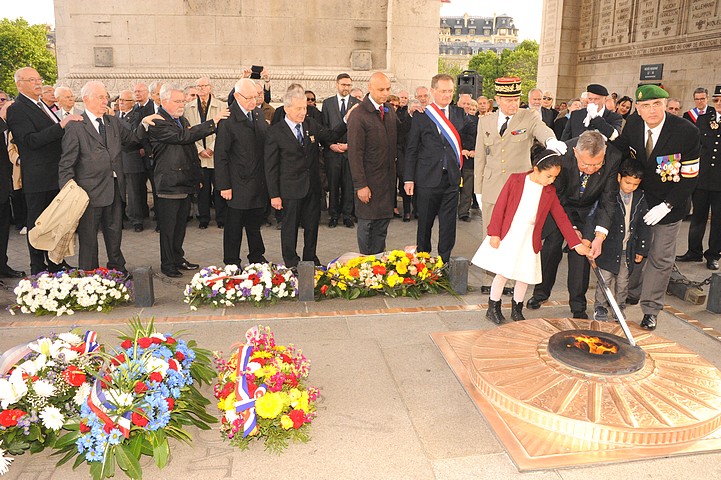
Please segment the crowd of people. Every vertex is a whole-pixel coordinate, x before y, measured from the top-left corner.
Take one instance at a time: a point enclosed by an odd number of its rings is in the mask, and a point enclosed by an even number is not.
[[[336,94],[324,100],[319,110],[315,93],[298,84],[289,85],[277,110],[270,105],[270,74],[247,69],[224,101],[216,96],[209,78],[201,77],[190,87],[158,82],[137,84],[111,99],[103,83],[91,80],[80,91],[85,111],[75,109],[75,95],[69,88],[44,86],[37,71],[29,66],[14,73],[18,94],[14,101],[0,91],[0,128],[5,132],[0,186],[0,277],[22,277],[26,273],[9,267],[6,252],[10,221],[28,229],[31,274],[71,268],[31,244],[37,219],[62,190],[78,184],[87,195],[89,205],[78,217],[79,269],[98,268],[98,230],[102,230],[109,268],[127,272],[121,248],[124,222],[137,233],[144,230],[147,217],[154,213],[160,244],[160,271],[171,278],[200,267],[187,259],[182,245],[195,198],[200,229],[207,229],[213,220],[223,231],[223,262],[239,265],[244,231],[251,263],[266,262],[261,227],[274,218],[281,232],[281,254],[286,265],[294,269],[301,260],[321,264],[316,252],[321,210],[328,209],[328,228],[355,228],[360,254],[383,252],[391,218],[417,219],[416,250],[431,252],[431,231],[438,218],[438,255],[447,263],[455,245],[457,220],[470,221],[472,207],[480,208],[483,226],[473,263],[493,274],[487,318],[499,324],[504,319],[500,305],[508,280],[514,280],[511,318],[521,320],[527,286],[534,285],[526,307],[539,308],[549,297],[567,243],[569,304],[574,318],[588,318],[586,296],[592,258],[613,283],[619,306],[641,302],[643,327],[654,330],[674,261],[707,261],[707,267],[716,271],[721,250],[720,182],[715,181],[720,118],[716,110],[707,107],[708,92],[701,87],[694,92],[695,107],[681,116],[680,102],[656,85],[642,85],[630,96],[611,95],[603,85],[590,84],[580,96],[555,105],[552,93],[538,88],[528,91],[528,105],[521,104],[521,81],[517,78],[497,78],[494,99],[456,91],[456,78],[442,73],[431,78],[430,85],[392,94],[390,78],[381,72],[372,73],[364,95],[346,72],[336,76]],[[673,258],[680,224],[694,199],[688,253]],[[592,314],[601,321],[611,318],[605,299],[597,295]],[[709,248],[703,252],[702,241],[710,209],[712,220]],[[304,229],[301,255],[297,253],[299,228]],[[721,112],[721,86],[712,97]]]

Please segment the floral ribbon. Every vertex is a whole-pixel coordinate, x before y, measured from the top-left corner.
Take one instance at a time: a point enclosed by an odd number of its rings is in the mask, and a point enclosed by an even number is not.
[[[0,376],[5,376],[10,370],[15,365],[23,358],[32,351],[29,347],[30,343],[28,343],[17,345],[5,351],[0,358]],[[97,338],[97,332],[89,330],[85,332],[83,349],[80,353],[90,353],[96,350],[100,345],[95,341]]]
[[[251,345],[242,345],[238,351],[238,360],[236,370],[236,386],[235,393],[237,401],[235,403],[236,413],[244,419],[243,434],[244,438],[253,433],[257,425],[255,409],[255,401],[266,393],[266,388],[265,384],[258,387],[255,391],[252,397],[249,392],[248,383],[245,372],[247,368],[254,347]]]
[[[97,334],[95,331],[87,330],[84,336],[84,346],[83,353],[86,354],[94,352],[100,345],[96,342],[97,338]]]
[[[103,423],[106,428],[112,428],[116,425],[125,438],[129,438],[130,434],[131,420],[131,412],[129,411],[123,414],[117,416],[117,422],[112,419],[108,414],[109,411],[116,410],[115,406],[107,400],[101,385],[102,377],[99,373],[96,378],[87,401],[88,405],[92,412],[96,414]]]

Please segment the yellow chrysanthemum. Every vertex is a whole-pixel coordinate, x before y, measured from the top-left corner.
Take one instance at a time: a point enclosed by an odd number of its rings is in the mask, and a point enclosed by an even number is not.
[[[339,289],[345,291],[347,289],[347,285],[346,282],[341,282],[343,281],[339,282],[338,283],[337,285]]]
[[[251,360],[255,358],[270,358],[273,356],[271,351],[263,351],[255,350],[251,356]]]
[[[393,287],[401,281],[399,276],[394,273],[390,273],[386,279],[387,284],[392,288]]]
[[[283,429],[288,430],[292,428],[293,426],[293,422],[291,418],[287,415],[283,415],[281,418],[281,425]]]
[[[230,410],[235,408],[234,404],[236,400],[235,392],[231,392],[226,398],[218,402],[217,406],[219,410],[223,411]]]
[[[309,413],[309,395],[307,391],[303,391],[300,398],[299,398],[297,406],[294,408],[299,408],[305,412],[305,413]]]
[[[406,263],[400,261],[395,264],[395,270],[396,270],[398,274],[403,275],[407,273],[407,267]]]
[[[270,419],[275,418],[282,413],[285,406],[285,402],[281,392],[271,392],[264,395],[256,400],[255,406],[257,415],[261,417]]]

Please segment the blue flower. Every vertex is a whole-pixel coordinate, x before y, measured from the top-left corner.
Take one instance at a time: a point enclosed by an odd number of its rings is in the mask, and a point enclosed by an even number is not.
[[[115,428],[109,432],[107,439],[109,445],[116,445],[122,442],[124,438],[122,434],[119,429]]]
[[[101,461],[103,457],[102,453],[99,454],[96,449],[91,449],[86,452],[85,457],[88,462],[94,462]]]

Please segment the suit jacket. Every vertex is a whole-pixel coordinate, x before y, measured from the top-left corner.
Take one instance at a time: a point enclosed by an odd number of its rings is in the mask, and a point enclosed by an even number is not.
[[[549,128],[553,129],[554,122],[558,114],[558,113],[555,109],[551,109],[543,107],[542,106],[540,111],[542,120]]]
[[[187,104],[184,112],[184,116],[192,127],[202,123],[200,115],[200,98],[198,97],[195,101]],[[206,120],[214,118],[225,104],[212,95],[209,100]],[[215,134],[211,134],[197,141],[196,146],[198,153],[206,149],[215,150]],[[214,156],[207,158],[200,157],[201,168],[214,168]]]
[[[683,113],[682,117],[695,124],[697,123],[698,119],[701,115],[707,114],[715,110],[713,107],[707,106],[704,112],[699,114],[698,110],[695,108]]]
[[[316,107],[312,106],[308,106],[307,109],[306,118],[311,118],[320,123],[323,124],[323,115],[320,110]],[[275,109],[271,122],[271,126],[285,119],[285,113],[284,106],[282,105]]]
[[[519,109],[517,113],[512,116],[502,138],[499,134],[498,119],[501,114],[500,110],[479,118],[475,151],[474,184],[474,192],[482,195],[484,203],[494,203],[511,174],[525,172],[531,167],[530,154],[534,139],[544,145],[549,138],[555,138],[553,131],[544,124],[539,115],[532,111],[523,109]]]
[[[397,154],[397,135],[398,121],[394,110],[390,104],[383,104],[385,120],[381,121],[379,112],[367,96],[350,116],[348,120],[348,155],[354,189],[357,193],[360,188],[369,187],[371,191],[371,199],[367,204],[362,202],[354,195],[355,211],[358,218],[370,220],[392,218],[396,194],[396,178],[395,161]]]
[[[552,128],[556,136],[556,138],[560,140],[563,134],[564,129],[568,122],[568,118],[565,114],[555,120]]]
[[[145,172],[145,168],[143,158],[140,152],[140,145],[130,144],[122,144],[122,160],[123,170],[125,174],[136,174]],[[133,130],[133,125],[137,125],[139,123],[138,118],[140,114],[138,111],[130,110],[124,118],[120,119],[120,112],[116,115],[120,120],[120,124],[125,128],[129,130]],[[143,144],[146,140],[144,138]]]
[[[196,194],[203,176],[195,143],[201,138],[215,132],[215,124],[213,120],[209,120],[198,125],[191,127],[184,117],[177,119],[181,122],[182,128],[162,107],[158,112],[165,120],[155,120],[155,126],[150,127],[147,134],[152,148],[152,153],[155,164],[154,171],[155,186],[158,195],[169,194]]]
[[[137,127],[144,118],[155,113],[155,107],[152,99],[149,99],[143,107],[138,104],[135,104],[132,111],[134,113],[132,127]],[[144,151],[143,159],[144,167],[147,171],[152,172],[155,163],[154,162],[152,148],[149,138],[146,136],[142,143],[143,153]]]
[[[266,207],[268,200],[268,195],[265,178],[264,157],[264,144],[269,127],[260,108],[254,109],[252,113],[254,121],[251,123],[235,101],[230,108],[231,114],[229,118],[220,122],[217,128],[215,143],[215,189],[222,190],[232,189],[232,197],[228,204],[231,208],[240,209],[248,209]]]
[[[620,135],[623,124],[623,117],[618,113],[605,109],[602,115],[592,119],[587,128],[583,123],[587,115],[587,109],[585,108],[572,112],[569,120],[566,124],[561,138],[562,142],[577,137],[586,130],[597,130],[605,136],[610,139],[615,132]]]
[[[698,117],[696,124],[699,130],[701,143],[699,173],[697,187],[699,189],[713,191],[721,191],[721,153],[718,152],[721,148],[721,121],[718,120],[715,109],[710,108],[707,113]]]
[[[323,101],[321,113],[323,117],[323,123],[327,128],[332,129],[336,127],[341,123],[345,123],[340,113],[339,101],[337,95],[333,95]],[[359,103],[359,100],[354,97],[349,95],[347,101],[346,112],[355,104]],[[326,156],[331,155],[336,155],[347,156],[347,152],[342,154],[337,154],[329,149],[326,149]],[[347,143],[347,139],[345,135],[338,140],[339,143]]]
[[[7,125],[4,120],[0,117],[0,135],[1,139],[0,148],[0,205],[3,205],[9,201],[9,197],[13,189],[12,184],[12,174],[13,166],[9,157],[5,134],[8,130]]]
[[[312,191],[320,195],[321,187],[319,168],[319,140],[324,146],[337,142],[339,138],[346,133],[346,124],[343,122],[331,131],[312,118],[306,117],[302,124],[303,136],[303,145],[299,144],[295,134],[284,120],[271,126],[268,131],[264,150],[265,170],[268,191],[270,198],[295,199],[302,199]]]
[[[572,224],[581,232],[590,232],[591,240],[596,226],[601,226],[606,232],[610,229],[619,188],[617,176],[622,154],[612,145],[607,146],[604,165],[597,171],[589,176],[583,194],[580,193],[581,177],[578,163],[573,150],[579,140],[575,138],[566,142],[568,149],[561,161],[561,172],[554,183],[558,197]],[[586,224],[595,208],[595,222],[592,228],[586,229]]]
[[[15,102],[7,109],[7,124],[11,131],[21,159],[22,165],[23,189],[25,193],[32,193],[58,190],[58,163],[60,159],[62,147],[61,140],[65,131],[60,125],[49,118],[47,114],[28,98],[19,93]]]
[[[662,202],[668,202],[673,208],[659,223],[664,224],[672,223],[683,219],[690,209],[690,197],[697,184],[700,149],[700,134],[695,125],[681,118],[666,113],[664,123],[651,155],[647,158],[645,147],[645,132],[647,128],[644,121],[637,113],[628,116],[623,132],[613,143],[621,150],[623,156],[638,160],[643,166],[644,176],[640,186],[645,192],[648,205],[652,208]],[[680,159],[680,170],[677,181],[662,181],[662,177],[657,171],[658,166],[668,160],[670,155]]]
[[[104,207],[112,204],[114,199],[114,178],[117,178],[121,198],[125,198],[125,183],[122,159],[122,145],[139,146],[141,134],[137,135],[129,129],[124,127],[117,117],[105,114],[102,120],[106,127],[107,147],[102,139],[85,112],[81,122],[71,122],[66,125],[66,131],[62,141],[62,154],[59,164],[59,185],[61,189],[71,178],[88,194],[90,207]],[[142,125],[139,129],[144,133]]]
[[[502,189],[494,206],[487,232],[489,236],[498,236],[503,240],[510,229],[512,222],[521,200],[526,177],[530,172],[511,174]],[[550,185],[543,187],[537,211],[532,240],[534,252],[539,253],[542,247],[542,228],[550,212],[571,249],[581,243],[557,197],[555,187]]]

